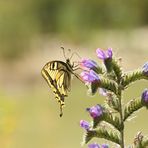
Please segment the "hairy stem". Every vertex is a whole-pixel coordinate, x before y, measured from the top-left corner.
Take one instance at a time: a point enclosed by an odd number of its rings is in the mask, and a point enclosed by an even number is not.
[[[123,114],[122,101],[122,91],[120,87],[119,86],[118,91],[119,105],[119,112],[121,123],[121,128],[120,132],[121,140],[121,145],[120,143],[121,148],[124,148],[124,123]]]

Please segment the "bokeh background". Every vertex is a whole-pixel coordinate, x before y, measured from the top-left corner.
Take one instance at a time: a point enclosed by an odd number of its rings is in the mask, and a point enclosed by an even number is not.
[[[148,0],[127,0],[123,1],[119,0],[80,0],[71,1],[65,0],[60,1],[58,0],[0,0],[0,148],[77,148],[81,147],[83,131],[79,126],[79,120],[84,119],[90,121],[89,115],[85,112],[85,108],[95,104],[104,102],[104,98],[99,95],[92,97],[88,96],[85,87],[77,79],[73,78],[72,87],[71,92],[66,100],[66,108],[64,108],[64,116],[59,119],[59,107],[47,85],[40,73],[41,69],[45,63],[51,60],[65,60],[60,48],[62,45],[66,49],[70,49],[77,52],[82,57],[86,57],[96,59],[95,50],[99,47],[105,49],[109,47],[113,48],[115,56],[122,57],[122,63],[124,70],[130,70],[141,67],[148,59]],[[132,143],[134,137],[139,130],[144,134],[148,134],[147,119],[147,114],[146,109],[142,109],[134,119],[126,123],[126,145]],[[125,102],[132,98],[136,98],[140,96],[144,88],[148,86],[147,81],[140,81],[130,87],[124,94]],[[79,58],[75,56],[73,60],[79,61]],[[100,140],[100,144],[108,141]]]

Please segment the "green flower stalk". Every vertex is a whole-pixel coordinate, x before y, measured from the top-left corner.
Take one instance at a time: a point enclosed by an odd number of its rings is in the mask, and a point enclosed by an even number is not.
[[[128,118],[129,118],[139,110],[145,107],[148,109],[148,89],[146,89],[142,92],[141,97],[136,99],[132,99],[126,104],[122,103],[124,102],[123,93],[130,85],[132,83],[143,79],[148,80],[148,62],[146,62],[142,68],[128,73],[122,71],[122,67],[119,65],[118,61],[113,56],[113,52],[111,48],[104,50],[98,48],[96,51],[97,57],[102,60],[104,65],[105,65],[105,69],[97,64],[97,62],[89,59],[85,59],[81,61],[80,65],[83,70],[80,75],[85,84],[91,93],[93,95],[100,91],[100,92],[106,99],[105,103],[100,105],[98,104],[87,109],[90,115],[92,120],[91,125],[87,122],[83,120],[80,121],[80,126],[86,130],[84,142],[86,144],[94,138],[103,138],[116,144],[121,148],[125,148],[125,127],[124,125]],[[134,143],[130,145],[135,145],[136,148],[146,148],[148,145],[148,139],[140,135],[132,141],[134,141]],[[93,143],[88,145],[89,148],[109,148],[109,145],[105,144],[105,145],[101,144]],[[102,123],[105,125],[102,127]]]

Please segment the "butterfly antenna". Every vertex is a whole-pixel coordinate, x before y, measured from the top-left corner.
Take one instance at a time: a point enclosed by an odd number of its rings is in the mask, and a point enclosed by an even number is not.
[[[63,51],[64,58],[67,59],[65,54],[65,50],[64,47],[61,47],[61,48]]]

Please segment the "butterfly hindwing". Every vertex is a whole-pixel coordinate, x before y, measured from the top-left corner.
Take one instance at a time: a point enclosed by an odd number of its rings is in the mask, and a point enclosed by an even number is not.
[[[52,90],[55,95],[55,97],[60,104],[61,113],[60,116],[62,116],[62,110],[64,103],[65,105],[64,101],[64,98],[67,97],[69,90],[70,92],[71,82],[71,74],[70,67],[72,71],[72,69],[71,65],[68,65],[68,64],[61,61],[50,61],[52,62],[48,62],[43,68],[41,72],[43,76],[47,82],[49,86]]]

